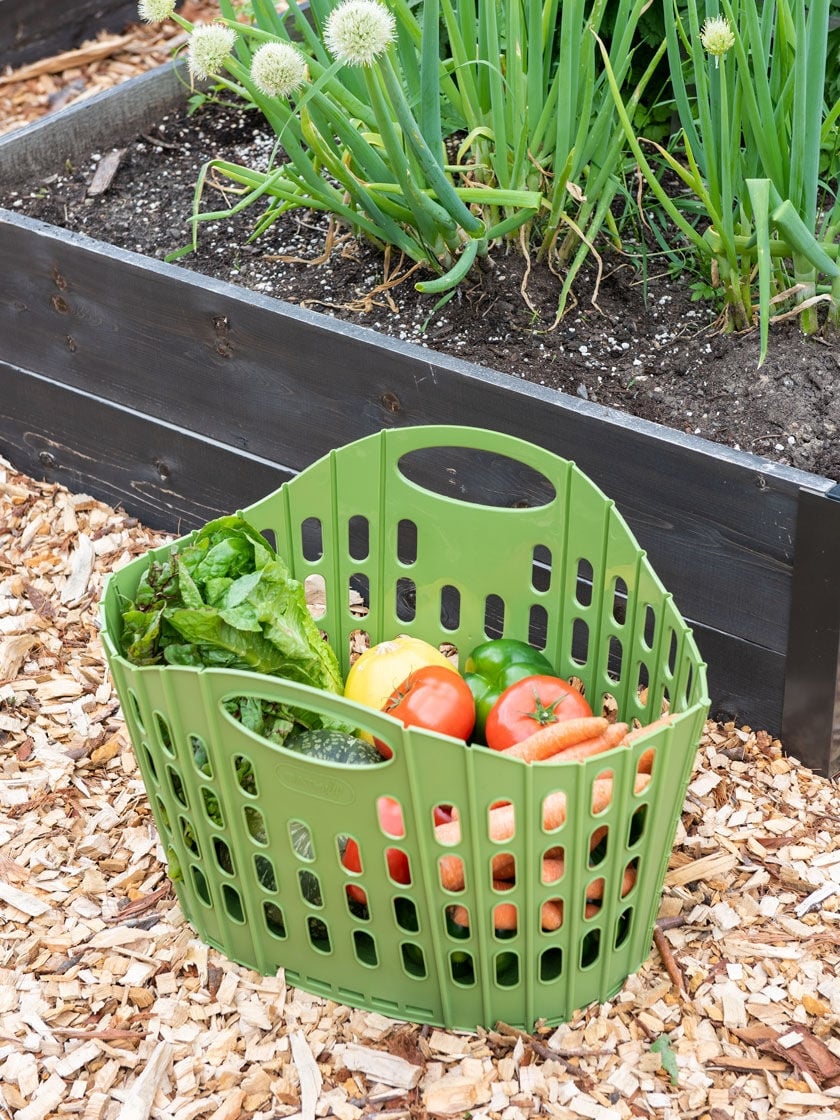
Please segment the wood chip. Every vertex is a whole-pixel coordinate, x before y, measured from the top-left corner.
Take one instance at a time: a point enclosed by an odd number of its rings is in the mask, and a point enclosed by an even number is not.
[[[622,1120],[659,1115],[747,1120],[814,1115],[840,1117],[840,978],[840,812],[836,786],[786,758],[771,736],[734,724],[707,723],[669,864],[655,949],[608,1004],[584,1008],[566,1024],[528,1034],[510,1025],[473,1033],[420,1027],[287,988],[283,974],[262,977],[202,944],[186,922],[164,870],[146,795],[106,669],[96,621],[96,607],[108,570],[170,539],[95,499],[27,478],[0,459],[0,665],[9,674],[0,687],[0,936],[10,952],[0,960],[0,1113],[22,1120],[75,1116],[88,1120],[246,1120],[269,1117],[405,1120],[472,1113],[483,1120],[525,1120],[534,1115]],[[680,1075],[675,1086],[652,1044],[666,1035]]]
[[[92,179],[87,189],[87,196],[94,197],[103,194],[110,188],[112,181],[118,170],[126,149],[122,149],[114,149],[102,156],[97,165]]]
[[[400,1056],[370,1047],[350,1043],[344,1050],[342,1057],[347,1069],[361,1073],[371,1080],[403,1089],[412,1089],[418,1084],[423,1072],[422,1067],[409,1062]]]
[[[292,1054],[299,1078],[301,1098],[301,1112],[302,1120],[314,1120],[316,1107],[320,1094],[323,1082],[322,1076],[317,1063],[311,1051],[305,1035],[301,1030],[293,1031],[290,1037]]]

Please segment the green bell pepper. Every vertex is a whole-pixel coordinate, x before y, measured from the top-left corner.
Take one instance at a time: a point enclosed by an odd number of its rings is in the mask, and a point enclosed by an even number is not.
[[[481,644],[474,649],[466,660],[463,675],[472,692],[476,707],[476,721],[472,739],[476,741],[484,741],[486,719],[491,709],[505,689],[516,682],[529,676],[545,674],[555,676],[555,670],[545,655],[525,642],[514,639],[493,639]]]

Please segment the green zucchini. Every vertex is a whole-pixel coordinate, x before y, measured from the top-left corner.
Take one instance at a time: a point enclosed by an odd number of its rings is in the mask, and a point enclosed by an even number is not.
[[[374,745],[356,736],[335,730],[327,729],[312,729],[292,734],[286,738],[283,745],[288,749],[304,756],[326,761],[354,766],[374,765],[384,761],[383,757]]]

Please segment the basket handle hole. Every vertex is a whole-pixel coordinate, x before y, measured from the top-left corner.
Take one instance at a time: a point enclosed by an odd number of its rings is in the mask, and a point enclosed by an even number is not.
[[[481,506],[514,509],[541,508],[554,502],[558,493],[553,483],[538,470],[506,455],[473,447],[438,446],[415,449],[401,456],[396,466],[404,478],[430,493]]]

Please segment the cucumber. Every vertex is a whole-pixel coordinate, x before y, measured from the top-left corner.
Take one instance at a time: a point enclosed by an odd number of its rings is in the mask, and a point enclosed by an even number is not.
[[[327,729],[313,729],[292,734],[286,738],[283,745],[288,749],[305,756],[331,762],[354,766],[374,765],[384,761],[383,757],[374,745],[356,736],[339,731]]]

